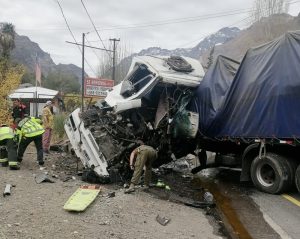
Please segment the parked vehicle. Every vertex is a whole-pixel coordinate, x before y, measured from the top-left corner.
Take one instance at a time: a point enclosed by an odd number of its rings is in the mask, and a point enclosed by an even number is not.
[[[300,67],[300,31],[288,33],[271,42],[255,48],[249,49],[238,68],[228,67],[227,63],[232,66],[232,61],[219,59],[206,75],[196,91],[196,96],[192,101],[190,109],[199,113],[199,131],[198,144],[201,149],[208,151],[216,152],[215,166],[241,167],[241,181],[252,181],[257,188],[265,192],[275,194],[290,190],[296,182],[298,190],[300,190],[299,184],[300,180],[299,158],[300,126]],[[192,170],[195,172],[210,165],[206,165],[206,155],[204,151],[199,155],[202,167]],[[236,69],[236,74],[231,74]]]

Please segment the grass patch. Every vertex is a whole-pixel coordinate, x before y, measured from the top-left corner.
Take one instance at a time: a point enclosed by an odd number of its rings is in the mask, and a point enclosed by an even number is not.
[[[65,138],[66,138],[64,127],[64,123],[66,118],[66,115],[63,113],[55,115],[54,114],[54,119],[53,136],[53,141],[56,142],[61,140]]]

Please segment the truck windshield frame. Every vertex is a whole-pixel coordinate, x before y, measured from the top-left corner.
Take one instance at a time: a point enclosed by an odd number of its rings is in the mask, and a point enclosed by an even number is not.
[[[146,65],[142,64],[136,64],[133,69],[131,73],[126,77],[122,83],[121,90],[120,94],[125,98],[127,98],[139,92],[155,77],[154,73],[151,72]]]

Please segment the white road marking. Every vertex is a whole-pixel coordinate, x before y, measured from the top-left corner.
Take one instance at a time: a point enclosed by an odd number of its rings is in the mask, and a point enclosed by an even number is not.
[[[272,220],[272,218],[265,213],[263,213],[263,216],[266,222],[279,234],[282,239],[294,239],[288,235],[277,223]]]

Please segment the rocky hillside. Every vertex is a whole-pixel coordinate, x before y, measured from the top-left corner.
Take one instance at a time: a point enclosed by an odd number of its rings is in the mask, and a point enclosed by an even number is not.
[[[191,57],[197,59],[199,59],[203,53],[210,49],[215,45],[217,45],[225,43],[233,39],[239,34],[240,30],[239,28],[233,27],[230,28],[228,27],[221,29],[217,32],[208,36],[198,43],[195,47],[191,48],[179,48],[172,50],[164,49],[157,47],[153,47],[143,50],[138,53],[133,55],[133,56],[140,55],[177,55]]]
[[[15,42],[16,47],[12,52],[12,60],[18,63],[26,66],[30,71],[34,72],[36,60],[36,56],[38,57],[42,70],[43,75],[47,76],[51,72],[62,72],[66,74],[70,74],[74,75],[80,79],[81,79],[81,68],[75,65],[71,64],[60,64],[56,65],[53,61],[49,53],[44,52],[37,43],[33,42],[26,36],[16,35]]]
[[[141,50],[139,53],[135,53],[128,57],[122,60],[117,68],[117,77],[116,81],[118,82],[124,78],[131,63],[133,57],[137,56],[148,55],[154,55],[169,56],[173,55],[191,57],[196,59],[200,59],[202,55],[213,47],[213,46],[222,44],[227,42],[235,38],[239,34],[240,30],[235,27],[227,28],[223,28],[217,32],[208,36],[198,43],[195,47],[189,48],[179,48],[171,50],[163,49],[159,47],[152,47],[145,49]],[[110,76],[112,72],[106,72],[105,76]],[[126,70],[120,70],[120,68],[121,68]]]
[[[289,31],[300,30],[300,14],[296,17],[286,14],[278,14],[268,17],[269,18],[264,18],[250,26],[250,27],[241,31],[236,37],[229,41],[221,45],[216,46],[214,52],[214,59],[216,59],[216,56],[221,54],[227,56],[236,60],[241,61],[246,52],[249,48],[258,46],[272,40]],[[210,51],[206,51],[202,56],[202,63],[206,64]]]

